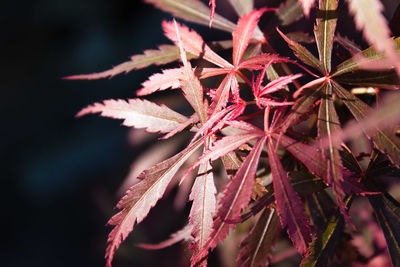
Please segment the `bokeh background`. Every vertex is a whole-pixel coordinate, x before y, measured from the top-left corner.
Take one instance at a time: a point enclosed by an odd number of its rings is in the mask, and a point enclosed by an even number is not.
[[[168,41],[163,37],[160,25],[162,20],[172,17],[138,0],[51,0],[19,1],[4,1],[0,10],[1,31],[0,102],[1,208],[0,265],[8,267],[41,266],[104,266],[104,254],[109,227],[104,226],[110,216],[116,212],[111,209],[118,199],[118,189],[128,173],[131,164],[143,150],[152,144],[144,142],[133,146],[129,145],[129,129],[120,125],[119,121],[99,118],[92,116],[76,119],[75,114],[85,105],[111,98],[129,98],[150,73],[159,68],[153,68],[98,81],[67,81],[60,78],[70,75],[100,71],[127,60],[129,56]],[[178,245],[160,252],[148,251],[136,248],[134,244],[140,242],[152,242],[163,239],[183,225],[187,210],[177,211],[171,208],[172,194],[160,203],[144,222],[136,227],[134,237],[130,237],[117,253],[115,266],[185,266],[187,262],[177,262],[186,247]],[[217,33],[204,39],[216,37],[220,39],[228,36]],[[212,259],[210,263],[218,267],[218,260]],[[214,34],[204,28],[206,34]]]

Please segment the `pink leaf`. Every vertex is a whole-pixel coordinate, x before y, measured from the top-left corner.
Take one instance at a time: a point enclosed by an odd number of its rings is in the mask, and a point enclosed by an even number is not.
[[[182,165],[193,153],[198,148],[202,145],[202,142],[197,142],[189,149],[185,150],[185,153],[180,153],[158,164],[153,167],[142,172],[138,178],[143,180],[143,181],[131,187],[123,198],[119,202],[116,207],[123,210],[115,215],[109,220],[108,225],[115,225],[114,229],[110,233],[107,241],[109,244],[106,252],[107,266],[110,267],[115,251],[133,229],[135,223],[140,223],[147,215],[149,211],[157,202],[162,196],[167,186]]]
[[[282,227],[288,226],[287,231],[298,252],[301,254],[305,253],[309,242],[311,242],[311,235],[308,220],[304,213],[304,207],[302,202],[296,191],[294,190],[284,169],[275,151],[275,149],[271,139],[269,139],[267,145],[267,150],[273,179],[273,183],[278,215],[279,215]]]
[[[209,249],[215,248],[219,240],[224,240],[228,234],[230,229],[235,227],[234,225],[225,223],[228,220],[234,220],[239,218],[241,211],[247,207],[253,190],[254,180],[261,152],[263,148],[267,137],[263,137],[256,143],[236,174],[226,187],[219,202],[220,207],[217,212],[216,218],[213,225],[213,230],[203,250],[195,260],[194,263],[196,263],[207,255]]]
[[[189,225],[193,226],[191,234],[195,238],[191,246],[194,251],[192,259],[196,258],[198,253],[204,246],[212,230],[213,218],[216,207],[216,201],[215,197],[216,191],[211,165],[208,161],[204,164],[200,164],[199,173],[194,183],[189,199],[193,201],[193,202],[189,217]]]
[[[122,125],[138,128],[144,128],[149,132],[157,132],[166,133],[172,131],[181,123],[187,120],[187,118],[164,105],[158,105],[150,101],[138,99],[129,99],[128,102],[121,100],[104,100],[103,103],[96,103],[85,108],[80,111],[77,115],[77,117],[92,113],[101,113],[101,116],[124,120]]]
[[[181,58],[184,65],[183,70],[183,76],[181,80],[180,79],[181,87],[185,97],[191,105],[197,114],[201,122],[205,121],[207,116],[206,112],[204,108],[203,97],[203,88],[199,80],[195,75],[192,68],[190,63],[186,57],[186,52],[183,46],[181,37],[179,29],[177,24],[174,19],[174,23],[176,34],[177,40]]]
[[[348,0],[350,12],[354,14],[354,18],[357,28],[363,30],[363,34],[367,41],[375,47],[377,51],[385,53],[388,58],[392,61],[393,65],[395,65],[398,73],[400,76],[400,56],[396,52],[395,44],[391,37],[391,32],[387,22],[385,18],[382,14],[383,8],[381,1],[377,0]]]
[[[191,233],[193,227],[191,225],[187,225],[182,229],[180,230],[175,233],[171,234],[170,238],[157,244],[149,244],[143,243],[136,245],[138,246],[145,249],[150,250],[156,250],[165,248],[173,245],[179,242],[184,241],[189,241],[193,240],[193,236],[192,238]]]
[[[234,72],[230,72],[224,79],[221,83],[216,91],[211,103],[210,110],[211,110],[213,115],[218,112],[227,105],[227,104],[229,97],[229,93],[231,88],[238,88],[239,86]],[[236,89],[231,89],[234,90]]]
[[[281,57],[277,54],[271,54],[263,53],[265,54],[256,55],[249,58],[245,60],[241,61],[238,68],[242,69],[246,69],[259,70],[264,69],[267,64],[267,66],[273,63],[288,62],[290,62],[289,58]]]
[[[255,10],[246,15],[243,16],[239,19],[237,29],[232,33],[233,37],[233,65],[238,66],[243,55],[249,43],[252,38],[254,31],[262,14],[267,10],[265,8],[260,10]]]
[[[189,30],[189,28],[183,25],[177,24],[178,26],[182,42],[182,45],[185,50],[197,56],[201,56],[205,59],[221,67],[232,67],[232,65],[228,62],[212,51],[208,45],[206,45],[204,41],[200,35],[194,31]],[[178,47],[178,41],[174,24],[173,22],[168,22],[164,21],[162,24],[166,37],[173,41]]]
[[[148,78],[148,80],[142,83],[142,88],[135,93],[139,96],[142,96],[151,94],[157,91],[164,90],[170,88],[175,89],[180,87],[180,83],[179,80],[182,76],[182,69],[178,68],[174,68],[176,69],[167,69],[162,71],[164,72],[154,74]]]
[[[169,133],[159,139],[167,139],[182,131],[189,126],[196,123],[199,119],[196,113],[190,117],[190,118],[183,122],[173,130],[169,132]]]
[[[303,11],[306,17],[308,17],[311,9],[314,4],[315,0],[298,0],[301,2],[303,9]]]
[[[216,0],[211,0],[209,1],[209,5],[211,8],[210,16],[210,20],[209,27],[211,28],[215,13],[216,4]]]
[[[302,74],[298,74],[294,75],[282,76],[274,80],[269,83],[264,87],[260,90],[258,97],[275,92],[281,89],[286,85],[292,82],[296,79],[302,76]]]

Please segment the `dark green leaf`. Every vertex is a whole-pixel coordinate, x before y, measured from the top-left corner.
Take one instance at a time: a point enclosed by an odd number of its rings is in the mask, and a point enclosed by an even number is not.
[[[327,191],[323,190],[318,192],[313,193],[307,196],[306,200],[306,204],[310,214],[312,218],[313,224],[316,227],[320,227],[326,225],[329,221],[329,220],[335,209],[335,204],[330,196],[325,192]],[[323,229],[318,228],[318,232],[321,232]]]
[[[296,56],[297,57],[303,62],[306,64],[311,66],[323,72],[323,68],[321,64],[317,58],[308,50],[305,47],[298,43],[290,39],[277,28],[278,33],[282,36],[283,39],[287,42],[289,46],[293,51]]]
[[[273,209],[265,209],[264,211],[246,238],[241,242],[240,246],[241,248],[238,257],[237,262],[242,266],[257,266],[263,266],[268,263],[268,258],[273,248],[276,239],[280,232],[280,227],[279,218],[276,211]]]
[[[396,136],[395,132],[395,128],[382,130],[376,127],[365,132],[367,136],[372,139],[377,148],[388,156],[391,161],[398,166],[400,166],[400,138]],[[338,84],[334,81],[331,81],[337,95],[345,104],[357,121],[362,121],[365,117],[372,109],[366,104]]]
[[[335,81],[342,83],[356,86],[375,87],[383,88],[388,89],[398,89],[400,81],[395,71],[394,70],[382,71],[355,70],[355,71],[349,73],[345,73],[339,76],[334,77]]]
[[[384,54],[380,53],[377,53],[374,47],[371,47],[361,52],[361,54],[357,54],[356,56],[351,58],[345,61],[336,67],[336,71],[332,74],[332,78],[333,77],[339,76],[345,73],[352,72],[360,69],[359,65],[356,62],[355,57],[357,56],[360,57],[360,55],[371,60],[378,60],[384,58]],[[395,39],[396,52],[400,53],[400,37],[399,37]]]
[[[303,259],[300,266],[303,267],[308,267],[327,266],[329,258],[332,254],[335,244],[339,239],[343,231],[344,224],[344,220],[342,216],[338,210],[335,215],[331,217],[324,231],[317,235],[310,247],[307,257]],[[354,197],[348,197],[345,202],[346,206],[349,208]]]
[[[388,194],[386,193],[382,195],[376,195],[368,196],[369,201],[373,207],[377,217],[386,239],[391,257],[393,266],[397,267],[400,266],[400,203],[394,199]]]
[[[336,27],[337,21],[337,14],[336,10],[338,5],[338,0],[319,0],[319,8],[317,11],[317,17],[316,24],[314,29],[314,33],[318,49],[319,54],[319,58],[321,62],[326,74],[330,73],[331,69],[331,58],[333,43],[334,35]]]

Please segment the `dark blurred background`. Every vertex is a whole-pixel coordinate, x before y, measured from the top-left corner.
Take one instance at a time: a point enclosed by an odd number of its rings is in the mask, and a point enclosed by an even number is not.
[[[160,25],[162,20],[172,17],[137,0],[51,0],[19,1],[3,2],[1,9],[1,47],[0,52],[2,61],[0,81],[1,137],[0,142],[1,160],[1,232],[0,265],[8,267],[31,266],[104,266],[104,256],[107,235],[111,228],[103,226],[115,212],[112,208],[118,199],[117,191],[129,171],[130,164],[149,144],[144,143],[135,147],[128,145],[128,128],[119,126],[120,121],[90,116],[78,119],[74,117],[79,110],[89,104],[111,98],[129,98],[150,73],[160,69],[139,70],[134,73],[96,81],[68,81],[60,79],[69,75],[102,71],[127,60],[130,55],[141,53],[144,49],[155,48],[157,44],[170,43],[163,37]],[[130,237],[118,251],[113,266],[185,266],[188,261],[177,262],[186,247],[178,245],[160,252],[148,251],[135,248],[134,243],[162,240],[183,225],[187,211],[175,211],[170,207],[171,196],[160,203],[145,221],[135,228],[134,237]]]
[[[160,26],[162,19],[171,17],[140,1],[124,0],[63,0],[39,0],[35,1],[5,1],[0,10],[1,30],[1,105],[1,137],[0,141],[2,186],[1,201],[1,235],[0,266],[104,266],[104,255],[109,228],[104,226],[110,216],[115,213],[112,209],[118,199],[116,193],[128,172],[131,163],[146,144],[134,148],[128,145],[128,128],[119,126],[119,121],[90,116],[80,119],[74,117],[79,110],[87,105],[104,99],[132,97],[134,92],[146,78],[148,71],[138,71],[133,75],[122,75],[110,80],[90,81],[68,81],[60,79],[68,75],[100,71],[127,60],[132,55],[165,42]],[[134,239],[129,239],[117,254],[114,266],[160,266],[170,266],[182,248],[178,246],[163,253],[135,249],[133,243],[149,241],[148,236],[153,236],[153,241],[166,238],[168,234],[179,229],[181,220],[170,218],[159,219],[156,211],[143,226],[137,226]],[[159,209],[169,208],[161,201]]]

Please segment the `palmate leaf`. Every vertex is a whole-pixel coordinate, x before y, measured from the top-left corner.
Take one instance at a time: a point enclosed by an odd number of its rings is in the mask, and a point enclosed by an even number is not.
[[[356,25],[358,29],[362,29],[365,38],[370,44],[374,45],[377,51],[383,52],[396,68],[399,75],[400,73],[400,56],[396,53],[395,49],[395,45],[391,37],[391,33],[388,24],[386,20],[381,12],[383,11],[383,6],[380,0],[348,0],[349,6],[350,11],[354,14],[354,18]]]
[[[131,187],[123,198],[119,202],[116,207],[122,211],[115,215],[109,220],[108,225],[114,225],[115,227],[110,233],[107,241],[109,244],[106,251],[107,266],[111,267],[111,263],[115,252],[121,243],[133,229],[135,223],[140,223],[147,215],[150,210],[162,196],[166,188],[176,173],[186,160],[203,144],[199,141],[195,143],[188,149],[158,164],[153,167],[142,172],[138,177],[139,179],[143,179],[143,181]]]
[[[250,232],[242,241],[240,245],[241,248],[238,256],[237,261],[240,266],[246,267],[250,267],[267,266],[269,256],[272,250],[276,240],[280,232],[279,218],[275,209],[265,209],[264,211]]]
[[[197,23],[203,25],[209,26],[210,22],[210,18],[211,10],[205,4],[198,0],[145,0],[145,2],[155,5],[158,8],[162,10],[172,14],[174,17],[181,18],[188,21]],[[213,21],[213,27],[224,31],[231,32],[236,28],[235,24],[221,16],[217,14],[214,14]]]
[[[367,196],[372,206],[377,217],[386,239],[392,262],[393,266],[400,266],[400,203],[398,202],[387,193],[380,195],[375,195]]]
[[[210,16],[210,20],[209,24],[210,28],[211,28],[213,20],[215,15],[216,1],[217,0],[209,0],[209,6],[211,7]]]
[[[187,120],[188,118],[172,110],[164,105],[159,105],[149,101],[140,99],[129,99],[128,102],[121,100],[111,100],[104,100],[103,103],[96,103],[81,110],[77,115],[78,117],[92,113],[101,113],[101,116],[124,120],[123,125],[138,128],[144,128],[149,132],[157,132],[166,133],[175,129],[181,123]]]
[[[277,28],[278,33],[281,35],[283,39],[287,42],[289,46],[293,51],[296,57],[297,57],[303,62],[306,64],[319,70],[322,72],[324,72],[321,64],[317,58],[308,50],[305,47],[298,43],[290,39]]]
[[[388,156],[392,163],[393,163],[397,166],[400,166],[400,142],[399,137],[396,136],[394,129],[387,129],[383,130],[378,127],[374,127],[374,128],[370,130],[365,132],[368,137],[372,139],[377,148]],[[338,96],[344,103],[357,121],[361,121],[365,118],[367,114],[371,112],[371,108],[366,104],[338,84],[334,81],[332,81],[333,88]]]
[[[174,61],[179,60],[179,50],[176,46],[170,45],[160,45],[157,50],[153,49],[145,50],[143,54],[135,55],[130,58],[130,61],[125,62],[118,65],[109,70],[97,73],[75,75],[67,77],[64,79],[79,80],[91,80],[112,77],[122,73],[127,73],[133,70],[145,68],[151,65],[163,65]],[[188,54],[189,58],[193,58],[193,55],[189,55]]]
[[[304,207],[300,198],[292,186],[275,150],[272,140],[269,139],[267,145],[267,149],[273,181],[274,190],[277,208],[278,213],[282,227],[286,227],[290,238],[300,254],[305,254],[308,244],[311,240],[311,234],[308,220],[304,213]]]
[[[338,5],[338,0],[319,0],[319,9],[317,12],[317,17],[316,24],[314,28],[314,33],[317,46],[319,54],[319,58],[321,62],[324,69],[325,74],[330,73],[331,69],[331,58],[334,36],[337,20],[337,14],[336,10]]]
[[[306,257],[302,261],[300,265],[302,267],[320,267],[327,266],[328,262],[333,250],[336,243],[339,239],[343,231],[344,224],[344,220],[342,215],[340,212],[336,212],[336,214],[330,218],[329,222],[326,227],[322,232],[318,234],[311,244]],[[353,197],[348,197],[345,202],[346,207],[349,208],[352,202]]]
[[[225,188],[219,202],[219,207],[213,225],[213,230],[204,248],[201,253],[199,253],[197,258],[192,260],[192,265],[196,264],[207,256],[209,249],[214,249],[217,245],[219,240],[223,241],[228,234],[230,229],[235,227],[234,225],[226,223],[227,220],[234,220],[240,218],[240,212],[247,207],[250,200],[253,189],[255,176],[261,152],[262,151],[267,137],[263,137],[257,141],[257,142],[235,175]]]

